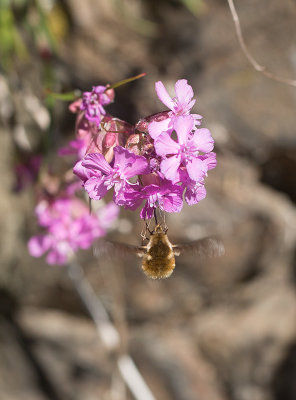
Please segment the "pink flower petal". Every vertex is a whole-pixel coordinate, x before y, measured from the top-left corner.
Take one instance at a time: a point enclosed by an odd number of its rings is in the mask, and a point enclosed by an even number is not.
[[[189,135],[193,128],[194,124],[194,119],[189,115],[187,116],[182,116],[176,117],[174,124],[174,128],[176,131],[178,137],[178,141],[180,145],[187,143],[189,136]]]
[[[108,175],[112,170],[111,166],[109,165],[102,154],[96,153],[89,153],[82,161],[82,166],[88,169],[95,171],[99,171],[103,172]]]
[[[163,84],[161,81],[159,81],[155,83],[155,88],[157,95],[161,102],[167,106],[168,108],[172,110],[174,107],[174,102],[168,93]]]
[[[162,121],[152,121],[149,125],[148,127],[148,131],[151,137],[155,140],[161,133],[166,132],[172,131],[173,127],[172,126],[172,119],[170,118],[168,118]]]
[[[188,114],[194,105],[196,101],[195,99],[193,100],[188,103],[186,108],[184,109],[188,111]]]
[[[36,235],[38,236],[34,236],[29,240],[28,245],[28,249],[31,256],[35,257],[39,257],[43,255],[50,247],[52,243],[52,240],[50,236],[46,235]]]
[[[172,157],[164,159],[161,163],[160,165],[161,171],[165,177],[167,179],[173,182],[175,181],[178,176],[177,172],[181,161],[180,156],[172,156]]]
[[[150,207],[148,204],[148,202],[146,202],[140,213],[140,218],[142,219],[146,219],[148,220],[152,218],[153,217],[154,207]]]
[[[155,140],[154,145],[156,153],[156,154],[163,157],[169,154],[175,154],[179,153],[180,145],[172,139],[171,138],[167,133],[163,133]]]
[[[124,184],[124,185],[117,190],[114,191],[114,199],[115,203],[127,209],[134,210],[135,210],[139,207],[143,200],[143,199],[140,192],[140,186],[138,185],[131,185],[127,183]]]
[[[187,80],[183,79],[182,80],[178,80],[175,85],[175,89],[176,95],[178,99],[179,103],[180,103],[186,107],[191,100],[194,94],[192,88],[187,82]],[[194,102],[192,105],[193,106]]]
[[[206,190],[204,186],[202,185],[203,186],[198,186],[190,188],[187,188],[185,195],[185,199],[188,205],[192,205],[196,204],[200,201],[206,197]]]
[[[105,186],[104,181],[102,178],[101,180],[96,177],[92,177],[86,181],[84,186],[88,194],[91,199],[98,200],[104,197],[106,194],[108,190],[106,184]]]
[[[73,173],[77,176],[84,182],[92,176],[96,175],[94,170],[89,169],[83,166],[82,164],[83,160],[81,160],[76,163],[73,169]]]
[[[190,115],[194,118],[195,124],[195,125],[199,125],[202,123],[198,120],[201,120],[203,117],[201,115],[197,114],[192,114]]]
[[[217,163],[216,157],[216,153],[212,152],[201,156],[198,157],[204,161],[202,162],[205,162],[207,166],[207,169],[210,170],[216,167]]]
[[[186,167],[190,178],[195,181],[198,182],[204,177],[207,172],[207,168],[206,163],[205,163],[201,160],[198,158],[193,158],[191,161],[186,164]]]
[[[150,172],[150,170],[146,158],[142,156],[138,156],[126,149],[120,146],[116,146],[114,149],[114,153],[115,157],[114,167],[119,168],[121,178],[128,179],[137,175],[142,174],[146,174]]]
[[[180,212],[182,208],[183,204],[182,193],[182,188],[179,193],[173,192],[163,198],[163,202],[162,207],[164,211],[169,212]]]
[[[192,143],[196,150],[201,151],[207,153],[212,151],[214,146],[214,139],[213,139],[209,130],[205,128],[202,128],[195,131],[191,144]]]

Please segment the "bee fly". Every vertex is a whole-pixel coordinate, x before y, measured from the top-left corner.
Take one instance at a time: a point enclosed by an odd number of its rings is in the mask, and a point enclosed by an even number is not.
[[[175,266],[175,257],[184,254],[191,254],[200,257],[210,257],[219,256],[224,254],[224,246],[220,238],[214,237],[208,237],[191,242],[187,244],[173,245],[170,241],[167,235],[167,229],[165,229],[158,223],[150,234],[147,245],[143,246],[136,246],[115,242],[104,241],[100,240],[94,249],[95,256],[99,258],[110,255],[114,257],[119,257],[133,253],[142,258],[142,270],[149,278],[158,279],[168,278],[174,270]]]
[[[143,252],[140,256],[142,257],[142,269],[147,276],[152,279],[165,278],[169,277],[172,273],[175,267],[175,255],[178,255],[174,250],[172,245],[168,238],[167,234],[167,230],[164,230],[162,226],[158,224],[151,233],[147,246],[143,246]]]

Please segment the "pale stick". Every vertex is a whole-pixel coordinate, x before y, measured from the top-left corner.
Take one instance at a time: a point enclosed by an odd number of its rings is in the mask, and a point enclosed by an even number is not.
[[[120,335],[110,320],[108,315],[102,303],[96,295],[94,290],[86,278],[82,268],[76,260],[74,260],[67,265],[67,272],[87,310],[95,323],[98,333],[106,349],[111,352],[119,348],[120,342]],[[136,366],[132,358],[127,354],[122,354],[117,358],[117,363],[119,371],[124,381],[136,400],[156,400]]]

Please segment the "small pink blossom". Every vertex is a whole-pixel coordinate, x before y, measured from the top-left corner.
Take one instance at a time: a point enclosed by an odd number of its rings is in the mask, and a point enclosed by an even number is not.
[[[194,94],[191,86],[187,84],[187,80],[183,79],[177,81],[175,85],[175,90],[176,96],[173,98],[171,98],[161,81],[156,82],[155,87],[158,98],[171,110],[168,115],[168,118],[164,119],[161,121],[153,120],[149,125],[149,133],[152,138],[155,139],[163,132],[171,133],[173,131],[175,122],[180,116],[184,116],[189,115],[192,108],[196,100],[192,100]],[[197,114],[192,114],[192,117],[196,125],[200,125],[201,116]]]
[[[95,153],[93,154],[88,154],[82,161],[77,163],[73,169],[74,173],[84,181],[84,186],[89,195],[90,198],[97,200],[105,196],[108,190],[114,186],[115,190],[115,203],[116,201],[116,192],[123,190],[125,186],[129,184],[127,180],[138,175],[148,173],[149,169],[147,161],[144,156],[138,156],[120,146],[116,146],[114,149],[114,161],[112,166],[108,163],[102,154]]]
[[[108,89],[104,86],[94,86],[91,92],[84,92],[83,95],[81,104],[80,109],[85,111],[85,115],[86,119],[90,121],[95,122],[98,127],[101,121],[102,116],[106,115],[106,112],[103,106],[109,104],[113,101],[114,97],[114,89]]]
[[[151,219],[153,215],[155,209],[158,208],[169,213],[174,212],[180,212],[182,208],[183,204],[183,200],[182,196],[183,190],[181,186],[175,185],[168,181],[162,180],[159,185],[152,184],[144,187],[141,192],[141,198],[145,200],[145,204],[141,211],[140,216],[143,219]]]
[[[209,153],[213,148],[213,144],[214,142],[209,131],[204,128],[195,130],[193,134],[192,133],[194,122],[192,116],[184,116],[177,119],[174,126],[178,138],[178,142],[174,141],[166,132],[159,135],[155,141],[155,149],[157,154],[163,158],[160,165],[161,171],[166,178],[172,181],[176,181],[178,174],[178,170],[182,164],[187,170],[190,179],[198,182],[204,177],[208,169],[208,165],[204,160],[200,158],[200,152]]]
[[[187,84],[187,80],[183,79],[177,81],[175,85],[175,90],[176,96],[173,98],[171,98],[161,81],[156,82],[155,87],[158,96],[162,103],[166,105],[175,115],[188,115],[196,100],[192,100],[194,94],[191,86]]]
[[[113,202],[99,209],[97,213],[89,214],[88,206],[83,202],[76,198],[59,198],[53,201],[42,200],[36,207],[36,212],[40,225],[46,229],[45,233],[34,236],[28,241],[28,248],[31,255],[38,258],[47,252],[46,260],[48,264],[55,264],[62,265],[67,263],[73,254],[80,249],[85,249],[89,248],[95,239],[104,235],[106,230],[118,215],[118,208]]]
[[[155,209],[157,208],[167,212],[180,212],[183,205],[183,200],[182,196],[183,192],[183,187],[182,187],[162,178],[158,175],[152,174],[143,175],[141,180],[146,182],[145,186],[135,185],[128,187],[128,190],[120,191],[120,204],[126,208],[134,210],[138,208],[144,201],[144,205],[140,213],[140,217],[143,219],[148,219],[152,218]]]

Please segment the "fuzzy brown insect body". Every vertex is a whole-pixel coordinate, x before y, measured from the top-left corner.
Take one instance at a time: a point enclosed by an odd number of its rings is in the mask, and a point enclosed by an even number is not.
[[[175,256],[173,246],[169,240],[167,235],[160,225],[157,225],[154,231],[151,235],[148,243],[145,247],[146,251],[143,255],[142,269],[147,276],[153,279],[167,278],[171,275],[175,267]]]

